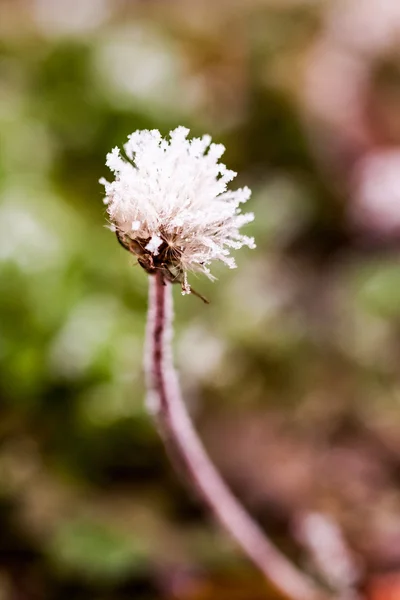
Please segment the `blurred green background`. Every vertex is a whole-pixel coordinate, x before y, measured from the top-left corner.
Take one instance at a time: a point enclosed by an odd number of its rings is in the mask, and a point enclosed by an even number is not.
[[[312,511],[330,516],[340,527],[368,577],[400,566],[400,377],[400,273],[398,253],[400,174],[382,184],[387,203],[365,209],[363,191],[369,190],[364,159],[389,148],[396,160],[400,127],[398,46],[374,46],[374,19],[367,19],[371,3],[271,0],[136,0],[0,0],[0,599],[187,600],[255,600],[272,597],[252,567],[214,526],[171,468],[144,406],[142,355],[147,297],[147,277],[107,230],[99,177],[108,176],[104,155],[137,128],[159,128],[163,134],[180,124],[190,127],[193,136],[208,132],[227,147],[223,162],[240,173],[236,182],[254,189],[249,207],[257,216],[245,233],[256,236],[257,250],[238,252],[236,272],[215,266],[218,281],[190,280],[212,303],[208,306],[176,290],[176,357],[187,402],[208,450],[235,492],[286,553],[310,572],[315,571],[305,545],[294,534],[294,524]],[[363,66],[355,73],[347,68],[351,61]],[[355,100],[340,95],[356,87]],[[364,87],[357,87],[359,72],[364,73]]]

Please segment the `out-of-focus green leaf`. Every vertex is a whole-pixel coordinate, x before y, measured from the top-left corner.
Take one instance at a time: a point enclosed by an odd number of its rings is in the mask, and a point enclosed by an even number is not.
[[[133,539],[121,533],[114,531],[104,524],[88,520],[79,520],[70,522],[64,522],[55,535],[49,550],[51,560],[61,569],[75,572],[86,578],[107,581],[120,581],[133,573],[144,569],[148,563],[148,555],[144,539]]]

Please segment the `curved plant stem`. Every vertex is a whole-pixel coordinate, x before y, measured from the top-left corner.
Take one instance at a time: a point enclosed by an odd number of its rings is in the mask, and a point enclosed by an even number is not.
[[[149,313],[148,317],[145,364],[149,394],[148,400],[150,409],[168,449],[171,449],[184,467],[190,483],[213,514],[215,518],[238,544],[252,562],[263,574],[270,585],[287,599],[294,600],[326,600],[329,596],[304,574],[280,552],[232,494],[210,460],[194,428],[181,395],[179,383],[173,364],[171,344],[172,338],[172,320],[173,316],[171,284],[163,280],[163,274],[159,273],[150,277]]]

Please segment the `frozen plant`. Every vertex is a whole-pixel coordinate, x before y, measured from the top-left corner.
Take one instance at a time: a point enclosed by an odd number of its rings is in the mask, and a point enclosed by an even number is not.
[[[158,130],[133,132],[128,138],[128,142],[124,145],[125,157],[116,146],[108,155],[106,163],[115,176],[115,181],[101,180],[105,187],[107,210],[113,228],[123,246],[137,256],[140,264],[151,275],[160,270],[167,281],[181,283],[183,293],[190,293],[191,289],[187,281],[187,271],[201,271],[212,279],[209,266],[213,260],[220,260],[232,269],[236,266],[234,259],[230,254],[231,249],[239,249],[244,245],[255,248],[254,239],[240,233],[240,228],[254,219],[253,213],[241,213],[241,205],[250,198],[251,193],[248,187],[235,190],[228,189],[227,185],[237,174],[218,161],[225,150],[224,145],[211,143],[211,137],[206,135],[201,138],[186,139],[190,131],[182,126],[170,132],[169,139],[163,139]]]
[[[210,277],[209,265],[214,260],[220,260],[232,268],[236,265],[229,252],[244,245],[255,248],[254,240],[240,233],[240,228],[253,219],[253,213],[242,214],[239,206],[250,198],[250,190],[246,188],[230,191],[226,185],[237,175],[218,162],[224,150],[223,145],[211,144],[210,136],[188,140],[187,128],[179,127],[171,132],[168,140],[163,139],[158,131],[137,131],[130,136],[124,148],[126,156],[122,157],[117,147],[107,155],[107,165],[115,175],[114,182],[100,181],[105,185],[107,210],[112,228],[121,244],[134,255],[150,276],[150,288],[145,363],[148,393],[148,405],[168,449],[185,469],[188,480],[215,517],[264,575],[269,584],[290,600],[326,600],[329,596],[280,552],[232,494],[210,460],[194,428],[181,394],[178,378],[172,361],[172,283],[180,282],[184,294],[192,291],[187,281],[187,270],[201,271]]]

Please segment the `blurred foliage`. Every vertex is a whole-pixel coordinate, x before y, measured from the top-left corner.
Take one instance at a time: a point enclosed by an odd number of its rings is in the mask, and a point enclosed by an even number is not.
[[[301,510],[322,510],[333,514],[372,569],[392,567],[399,559],[382,531],[400,536],[398,412],[400,392],[399,369],[400,280],[397,251],[381,252],[358,247],[345,221],[344,198],[318,163],[304,125],[296,89],[301,86],[301,64],[322,28],[323,3],[250,1],[222,2],[118,2],[91,0],[85,2],[0,0],[0,528],[0,600],[107,599],[256,600],[272,596],[226,540],[214,531],[202,509],[176,478],[145,410],[142,361],[147,289],[147,277],[107,231],[99,177],[106,176],[105,154],[136,128],[158,127],[164,134],[179,124],[190,126],[194,135],[207,131],[227,146],[226,161],[254,191],[251,204],[257,219],[247,230],[257,238],[258,250],[240,253],[237,272],[215,268],[220,281],[212,285],[201,278],[195,286],[211,300],[209,308],[176,292],[176,351],[184,389],[207,446],[233,488],[284,549],[301,562],[301,552],[289,535],[291,518]]]

